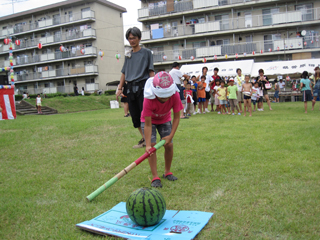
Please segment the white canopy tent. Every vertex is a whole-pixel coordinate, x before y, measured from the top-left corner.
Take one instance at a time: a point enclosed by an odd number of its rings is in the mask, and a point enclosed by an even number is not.
[[[264,74],[268,76],[279,75],[301,74],[303,71],[307,71],[313,73],[314,73],[314,69],[315,67],[320,65],[320,59],[308,59],[304,60],[298,60],[286,61],[264,62],[254,63],[252,69],[251,76],[255,77],[259,75],[258,70],[259,72],[259,68],[264,70]]]
[[[241,69],[243,74],[245,75],[247,74],[251,74],[253,65],[254,64],[254,60],[243,60],[241,61],[236,61],[214,62],[206,63],[194,64],[190,64],[181,66],[180,71],[181,69],[182,73],[187,74],[191,76],[193,75],[197,76],[201,75],[202,69],[205,65],[208,69],[208,73],[209,75],[213,75],[213,71],[215,67],[219,68],[219,75],[224,77],[227,76],[235,76],[236,74],[236,69],[239,68]]]
[[[219,68],[219,75],[223,77],[228,76],[236,76],[236,69],[239,67],[244,75],[249,74],[253,77],[259,76],[258,70],[262,68],[267,76],[286,75],[301,74],[304,70],[313,73],[316,66],[320,66],[320,59],[307,59],[305,60],[280,61],[268,62],[261,62],[255,63],[254,60],[239,60],[235,61],[213,62],[208,63],[192,64],[182,65],[180,70],[185,74],[198,76],[201,75],[202,69],[204,66],[208,67],[208,74],[213,76],[213,70],[215,67]]]

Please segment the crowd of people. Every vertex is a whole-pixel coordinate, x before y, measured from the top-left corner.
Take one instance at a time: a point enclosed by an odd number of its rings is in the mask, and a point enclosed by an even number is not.
[[[259,69],[259,76],[253,80],[251,79],[250,75],[243,75],[240,68],[236,69],[237,77],[223,78],[218,75],[219,69],[214,67],[214,75],[210,76],[208,73],[208,68],[204,66],[202,69],[202,75],[196,76],[189,76],[183,73],[179,70],[179,65],[176,61],[173,65],[173,69],[169,73],[177,85],[180,89],[180,98],[184,107],[184,110],[181,116],[182,119],[188,118],[190,115],[203,114],[210,112],[208,108],[210,102],[211,106],[211,112],[215,111],[219,114],[226,115],[224,114],[235,115],[235,109],[237,112],[237,116],[243,114],[245,117],[248,111],[250,116],[252,116],[252,111],[264,111],[263,99],[264,97],[270,111],[272,110],[269,97],[268,92],[272,87],[267,76],[264,75],[263,69]],[[183,84],[180,83],[181,79],[183,79]]]
[[[274,86],[269,82],[269,78],[264,75],[264,70],[260,69],[258,78],[253,78],[249,75],[243,75],[240,67],[236,71],[236,76],[223,78],[218,75],[219,69],[214,67],[214,75],[210,76],[208,73],[208,69],[205,65],[202,69],[202,75],[196,76],[189,76],[182,73],[179,69],[179,64],[175,62],[172,69],[169,73],[181,90],[180,97],[184,107],[183,113],[180,118],[185,119],[192,115],[210,113],[208,107],[211,102],[211,112],[215,111],[219,114],[224,114],[235,115],[235,108],[238,116],[242,114],[246,116],[248,111],[251,118],[252,112],[259,111],[264,111],[264,99],[269,109],[272,112],[268,91],[274,89],[274,103],[279,103],[279,93],[284,90],[286,84],[281,78],[280,81],[274,80]],[[314,76],[305,71],[301,76],[301,80],[292,80],[292,91],[301,91],[306,113],[307,113],[307,102],[312,100],[312,109],[313,111],[320,89],[320,69],[316,66]],[[184,81],[181,84],[180,80]]]

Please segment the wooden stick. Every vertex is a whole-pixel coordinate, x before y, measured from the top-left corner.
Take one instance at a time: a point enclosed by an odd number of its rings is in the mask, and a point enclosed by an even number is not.
[[[147,158],[153,154],[157,150],[164,145],[165,141],[166,140],[162,140],[152,148],[150,149],[149,153],[145,153],[140,157],[116,175],[92,193],[85,198],[89,201],[89,202],[99,195],[105,190],[111,186],[124,176],[134,168]]]

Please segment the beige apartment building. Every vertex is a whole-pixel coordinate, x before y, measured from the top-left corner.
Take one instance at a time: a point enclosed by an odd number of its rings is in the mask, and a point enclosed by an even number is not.
[[[25,91],[31,94],[60,92],[64,93],[73,92],[73,87],[76,83],[80,91],[83,86],[86,91],[106,90],[108,83],[119,80],[124,60],[123,56],[118,62],[114,55],[118,53],[124,56],[123,20],[122,15],[127,9],[105,0],[69,0],[6,16],[0,18],[0,67],[9,67],[9,45],[3,44],[5,38],[11,37],[13,42],[20,40],[20,46],[13,44],[14,79],[17,93]],[[99,56],[100,51],[105,53],[103,57]],[[38,43],[42,43],[42,49],[38,48]],[[65,51],[59,50],[62,45]]]
[[[318,58],[320,47],[319,39],[320,23],[320,0],[311,1],[306,0],[199,0],[141,0],[141,7],[138,11],[139,21],[143,23],[142,44],[153,51],[155,70],[171,70],[171,64],[175,61],[185,64],[197,63],[202,62],[205,57],[208,62],[219,61],[232,61],[246,59],[253,59],[257,62]]]

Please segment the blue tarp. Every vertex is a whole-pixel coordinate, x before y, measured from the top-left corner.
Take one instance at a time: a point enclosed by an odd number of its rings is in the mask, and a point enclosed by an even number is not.
[[[158,28],[160,29],[156,29],[152,30],[152,39],[159,39],[164,37],[163,28]]]
[[[137,225],[131,221],[126,212],[126,202],[121,202],[110,210],[91,220],[80,223],[75,225],[81,229],[103,235],[110,235],[120,237],[127,239],[170,240],[184,240],[193,239],[205,226],[213,215],[213,213],[194,211],[187,211],[167,210],[163,219],[157,225],[149,227],[142,227]]]

